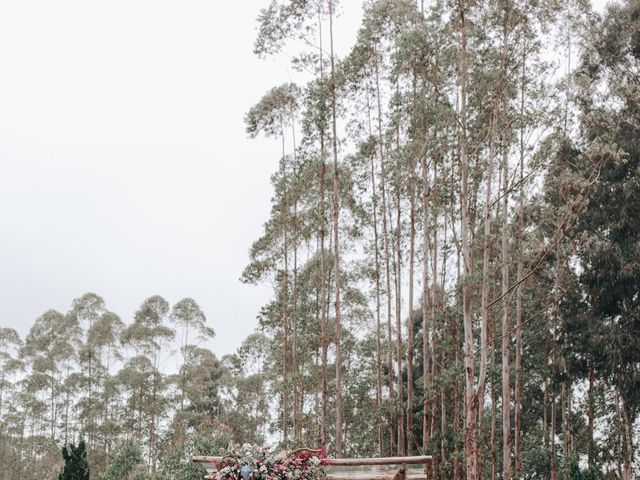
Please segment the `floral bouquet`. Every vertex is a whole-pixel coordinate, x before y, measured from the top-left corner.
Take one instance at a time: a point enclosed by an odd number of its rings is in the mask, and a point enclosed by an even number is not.
[[[234,453],[226,456],[216,463],[217,471],[217,480],[322,480],[326,477],[323,466],[327,465],[325,450],[298,449],[292,452],[281,452],[276,454],[268,447],[259,447],[254,445],[244,444],[241,453]]]

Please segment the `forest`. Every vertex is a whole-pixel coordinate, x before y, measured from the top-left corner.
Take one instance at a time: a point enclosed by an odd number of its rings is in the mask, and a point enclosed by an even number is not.
[[[85,440],[93,479],[201,479],[202,471],[188,462],[191,454],[218,454],[243,443],[274,444],[280,448],[327,447],[331,456],[433,455],[428,477],[441,480],[512,479],[630,480],[640,475],[640,22],[640,0],[617,0],[597,14],[587,0],[366,0],[355,40],[345,55],[335,54],[334,27],[342,20],[336,0],[274,0],[258,14],[254,53],[260,57],[287,57],[293,80],[268,90],[245,116],[248,137],[267,136],[282,147],[273,184],[271,211],[240,275],[242,283],[271,285],[273,296],[257,313],[257,327],[234,354],[221,357],[200,345],[215,334],[197,303],[188,297],[172,306],[159,295],[144,300],[131,320],[123,321],[93,292],[73,300],[68,312],[47,311],[37,318],[24,340],[12,329],[0,328],[0,479],[56,479],[62,464],[61,445]],[[172,373],[160,359],[171,349],[180,367]]]

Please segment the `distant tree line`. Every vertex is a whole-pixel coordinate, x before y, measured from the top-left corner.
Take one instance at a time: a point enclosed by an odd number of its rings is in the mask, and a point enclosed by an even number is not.
[[[108,309],[103,299],[94,293],[88,293],[74,300],[67,313],[49,310],[36,319],[25,339],[21,339],[14,329],[0,327],[0,479],[57,479],[63,460],[59,447],[84,441],[92,477],[105,479],[146,478],[173,479],[177,468],[191,473],[192,478],[201,478],[200,471],[189,464],[188,453],[201,448],[205,454],[228,444],[222,418],[222,390],[234,388],[223,380],[224,367],[211,351],[198,345],[214,336],[201,309],[193,299],[186,298],[171,306],[163,297],[153,296],[144,300],[128,325]],[[167,373],[168,362],[172,356],[181,359],[175,373]],[[76,450],[71,446],[68,455],[73,456]]]

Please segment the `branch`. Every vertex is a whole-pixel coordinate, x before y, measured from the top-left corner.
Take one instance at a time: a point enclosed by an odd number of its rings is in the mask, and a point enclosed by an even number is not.
[[[497,297],[488,304],[487,309],[491,307],[502,300],[509,295],[520,285],[533,275],[535,274],[549,254],[565,237],[568,232],[575,224],[579,217],[579,215],[586,205],[589,193],[591,188],[600,177],[601,170],[604,163],[605,158],[603,155],[598,164],[596,173],[585,188],[582,193],[584,197],[581,203],[565,217],[556,230],[552,238],[555,238],[547,248],[542,251],[534,265],[528,273],[508,288],[506,292]]]

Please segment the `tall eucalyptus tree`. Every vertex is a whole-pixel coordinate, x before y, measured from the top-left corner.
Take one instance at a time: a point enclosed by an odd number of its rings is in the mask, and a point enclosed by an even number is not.
[[[158,435],[159,423],[165,414],[166,400],[164,396],[165,386],[165,377],[160,370],[160,365],[163,349],[175,336],[175,331],[167,325],[170,308],[169,304],[162,296],[155,295],[146,299],[135,313],[133,323],[124,329],[120,337],[123,344],[133,349],[135,355],[118,374],[122,381],[130,390],[129,406],[137,413],[137,420],[133,427],[140,441],[146,434],[146,441],[148,448],[148,463],[153,472],[156,468],[158,460]]]

